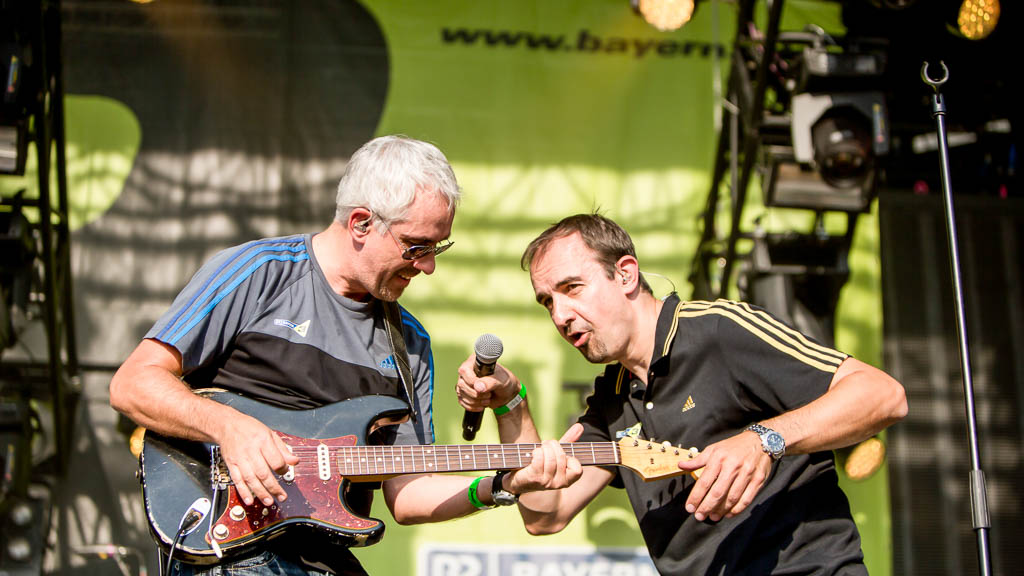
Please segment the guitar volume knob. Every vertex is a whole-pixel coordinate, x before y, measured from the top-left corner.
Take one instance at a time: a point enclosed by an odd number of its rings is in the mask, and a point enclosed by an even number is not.
[[[236,521],[240,521],[244,519],[246,514],[244,509],[241,505],[236,505],[231,508],[229,515],[232,520]]]
[[[219,539],[223,539],[227,537],[229,532],[228,527],[221,523],[220,523],[215,526],[213,530],[213,534],[214,538]]]

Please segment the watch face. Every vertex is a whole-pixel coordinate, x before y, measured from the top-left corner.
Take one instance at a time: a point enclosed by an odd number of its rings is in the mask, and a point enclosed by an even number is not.
[[[517,501],[515,495],[503,490],[491,494],[495,504],[501,506],[507,506],[515,504]]]
[[[784,452],[785,444],[783,437],[778,433],[773,431],[766,435],[764,438],[765,445],[771,453],[780,455]]]

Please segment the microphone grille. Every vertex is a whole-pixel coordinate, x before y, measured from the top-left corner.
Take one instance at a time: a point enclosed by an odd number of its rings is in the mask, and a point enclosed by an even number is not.
[[[477,358],[488,363],[496,362],[503,352],[503,346],[501,340],[496,336],[492,334],[483,334],[475,341],[474,350]]]

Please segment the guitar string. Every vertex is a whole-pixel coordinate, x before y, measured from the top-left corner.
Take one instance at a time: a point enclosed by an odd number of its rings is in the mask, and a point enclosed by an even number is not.
[[[292,472],[297,475],[320,474],[319,455],[320,446],[328,446],[328,450],[334,452],[333,457],[347,459],[336,466],[344,476],[354,476],[401,472],[411,467],[416,471],[465,471],[499,469],[508,466],[509,460],[514,459],[518,460],[517,468],[526,467],[522,460],[532,458],[532,449],[541,445],[533,443],[474,446],[380,446],[354,445],[332,446],[325,444],[314,446],[293,446],[291,450],[299,455],[316,455],[315,461],[305,460],[292,467]],[[572,456],[580,456],[589,451],[592,459],[585,464],[618,464],[618,443],[597,442],[593,443],[567,443],[562,445]],[[683,457],[689,452],[673,448],[671,454],[665,449],[657,450],[667,457]],[[469,454],[464,458],[460,458],[454,468],[450,463],[452,452],[460,455]],[[634,446],[643,449],[663,448],[659,444],[648,443],[644,446],[640,444]],[[443,458],[447,464],[441,466],[437,458]],[[497,466],[497,459],[501,459],[501,466]],[[422,465],[417,467],[417,458]],[[359,461],[350,461],[355,457]]]
[[[509,460],[529,460],[532,456],[532,449],[540,445],[524,443],[516,445],[501,445],[477,447],[450,446],[442,447],[423,447],[369,446],[363,445],[327,446],[335,452],[334,456],[347,459],[358,458],[358,462],[344,461],[342,469],[352,467],[359,471],[371,472],[400,466],[405,469],[409,460],[413,468],[421,469],[415,464],[418,459],[426,470],[432,469],[441,470],[496,469],[494,465],[499,458],[502,465],[507,465]],[[616,445],[609,443],[577,443],[564,446],[571,455],[589,452],[595,462],[600,457],[601,463],[615,463]],[[319,448],[315,446],[293,446],[292,452],[300,456],[315,456],[292,467],[293,473],[307,473],[311,470],[319,471]],[[460,456],[455,467],[450,465],[452,452]],[[446,461],[444,467],[436,460],[440,458]],[[436,466],[429,465],[430,460],[435,460]]]

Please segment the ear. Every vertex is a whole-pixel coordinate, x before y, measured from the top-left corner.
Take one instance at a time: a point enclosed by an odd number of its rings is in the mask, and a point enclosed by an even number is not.
[[[620,283],[625,293],[632,293],[639,284],[640,275],[638,262],[636,258],[628,255],[620,258],[616,265],[616,275],[614,279]]]
[[[351,233],[358,237],[362,237],[368,234],[371,229],[370,225],[372,221],[372,213],[363,208],[355,208],[349,215],[347,222],[347,226]]]

